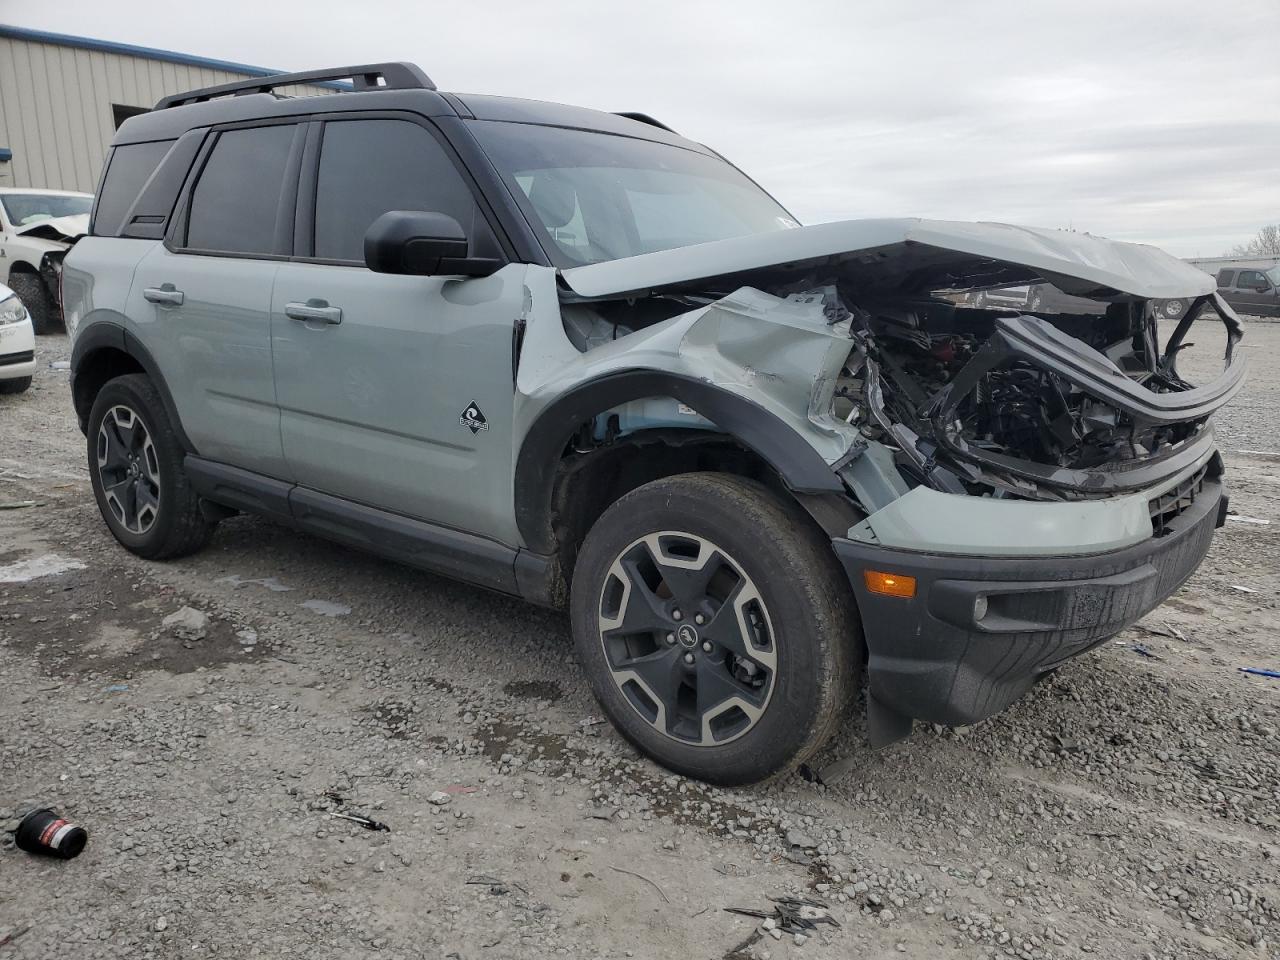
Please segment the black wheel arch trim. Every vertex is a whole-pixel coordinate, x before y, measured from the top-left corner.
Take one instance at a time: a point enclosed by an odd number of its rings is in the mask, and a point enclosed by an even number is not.
[[[70,380],[73,399],[75,395],[75,381],[84,364],[97,352],[108,349],[122,352],[136,361],[155,385],[161,397],[165,412],[185,453],[192,454],[197,453],[183,427],[170,391],[157,363],[145,346],[122,325],[113,321],[99,320],[85,325],[76,334],[70,361]],[[88,409],[80,425],[82,432],[87,432]]]
[[[649,369],[634,369],[615,372],[581,384],[551,404],[539,415],[523,439],[515,466],[515,509],[517,525],[527,546],[540,554],[552,554],[557,546],[550,519],[559,463],[570,440],[581,425],[603,411],[627,402],[648,397],[670,397],[689,407],[762,458],[794,493],[845,493],[842,482],[827,463],[796,431],[758,404],[701,379]]]

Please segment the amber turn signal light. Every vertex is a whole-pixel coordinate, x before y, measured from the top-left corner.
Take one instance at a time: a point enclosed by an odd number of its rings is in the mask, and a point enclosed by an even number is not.
[[[864,570],[864,583],[869,592],[890,596],[904,598],[913,598],[916,590],[916,580],[913,576],[902,575],[870,570]]]

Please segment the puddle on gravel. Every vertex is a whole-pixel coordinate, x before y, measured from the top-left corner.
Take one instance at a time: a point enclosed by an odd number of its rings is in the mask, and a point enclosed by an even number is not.
[[[563,692],[559,684],[553,681],[529,680],[517,680],[506,683],[503,687],[503,691],[506,695],[525,700],[555,702],[562,698]]]
[[[266,655],[261,644],[248,653],[235,633],[241,626],[211,617],[203,640],[182,641],[161,630],[162,618],[185,604],[183,599],[171,591],[156,588],[117,569],[86,568],[82,565],[55,578],[18,583],[0,583],[0,643],[30,656],[52,675],[73,676],[95,673],[114,677],[153,669],[179,674],[202,668],[254,660]]]

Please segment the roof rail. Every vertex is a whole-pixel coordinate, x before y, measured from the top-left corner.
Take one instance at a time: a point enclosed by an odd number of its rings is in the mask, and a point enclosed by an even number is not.
[[[643,112],[636,112],[629,111],[625,112],[616,112],[615,115],[660,128],[674,134],[677,134],[673,129],[655,118]]]
[[[388,62],[317,70],[248,79],[195,90],[162,98],[155,106],[156,110],[199,102],[230,95],[236,96],[270,92],[278,87],[299,84],[313,84],[328,81],[351,79],[355,91],[375,89],[418,89],[435,90],[436,86],[417,65],[405,62]]]

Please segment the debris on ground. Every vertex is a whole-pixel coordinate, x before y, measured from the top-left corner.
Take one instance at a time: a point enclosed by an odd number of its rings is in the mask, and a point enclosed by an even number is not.
[[[1280,679],[1280,671],[1248,667],[1242,667],[1238,669],[1243,673],[1271,678]]]
[[[329,811],[329,816],[354,822],[368,830],[390,832],[390,827],[386,824],[382,822],[362,815],[352,814],[335,811]]]
[[[167,632],[181,640],[193,642],[201,640],[206,636],[209,622],[208,616],[202,612],[190,606],[184,606],[164,618],[161,622],[161,627]]]
[[[1269,525],[1271,521],[1264,519],[1232,514],[1228,514],[1227,519],[1231,521],[1249,524],[1262,525]]]
[[[609,865],[609,869],[622,874],[631,876],[641,880],[653,887],[659,894],[665,902],[670,903],[669,898],[660,886],[653,880],[641,874],[611,865]]]
[[[724,907],[725,912],[754,917],[762,921],[751,938],[734,948],[725,957],[738,957],[764,934],[779,941],[784,935],[793,937],[796,945],[803,944],[807,938],[814,935],[823,924],[838,928],[840,924],[829,914],[827,906],[823,902],[797,897],[771,897],[774,908],[770,911],[741,907]]]
[[[1152,651],[1145,645],[1141,643],[1132,643],[1127,645],[1129,649],[1143,657],[1159,661],[1165,659]]]
[[[1241,585],[1235,584],[1231,584],[1230,587],[1235,590],[1244,593],[1253,594],[1258,592],[1256,589]]]
[[[520,884],[485,875],[471,875],[463,882],[467,885],[481,885],[488,886],[490,894],[496,896],[506,895],[514,888],[522,893],[526,897],[530,896],[528,891]]]
[[[321,599],[313,599],[303,602],[301,606],[323,616],[330,617],[336,617],[345,616],[351,613],[351,608],[345,605]]]
[[[430,794],[427,799],[428,803],[437,806],[443,806],[449,804],[452,799],[451,795],[447,792],[438,790]]]
[[[0,947],[6,946],[14,942],[32,929],[30,925],[13,930],[0,936]]]
[[[65,819],[52,809],[41,808],[30,811],[22,818],[14,834],[15,843],[18,848],[30,853],[39,854],[67,860],[73,859],[81,853],[87,843],[88,835],[84,828]]]
[[[0,510],[12,510],[33,507],[37,505],[37,501],[33,500],[24,500],[22,501],[16,501],[0,503]]]

